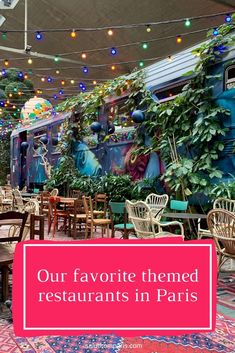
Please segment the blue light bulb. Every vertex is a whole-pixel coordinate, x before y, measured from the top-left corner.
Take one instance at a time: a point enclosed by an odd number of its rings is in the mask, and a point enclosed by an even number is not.
[[[81,88],[85,85],[81,82],[79,85],[80,88],[83,89]]]
[[[214,28],[213,33],[214,36],[217,36],[219,33],[218,29],[216,28]]]
[[[85,67],[83,67],[83,73],[88,73],[88,69],[85,65]]]
[[[56,94],[52,97],[55,99],[57,99],[57,95]]]
[[[112,47],[114,48],[111,48],[110,53],[111,51],[111,55],[113,55],[113,56],[117,54],[117,52],[116,48]]]
[[[2,76],[5,76],[6,75],[6,71],[7,70],[3,69],[2,69],[1,73],[2,71]]]
[[[24,76],[22,72],[18,72],[18,76],[19,78],[23,78],[23,76]]]
[[[61,90],[59,92],[60,95],[63,95],[65,93],[63,92],[65,91]]]
[[[226,14],[225,21],[226,23],[230,23],[232,19],[231,17],[232,16],[228,14],[227,16]]]
[[[47,79],[47,80],[50,84],[52,81],[52,77],[49,76]]]
[[[36,32],[35,37],[37,40],[41,40],[42,39],[42,35],[41,32]]]

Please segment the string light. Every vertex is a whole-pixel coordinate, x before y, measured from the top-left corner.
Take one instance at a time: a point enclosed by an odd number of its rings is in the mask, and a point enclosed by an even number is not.
[[[79,83],[79,87],[81,88],[85,85],[82,83],[83,82]]]
[[[148,43],[144,42],[143,44],[142,42],[142,49],[146,50],[147,48],[148,50]]]
[[[93,85],[96,85],[97,83],[97,81],[95,80],[93,80]]]
[[[186,19],[184,25],[185,23],[185,27],[190,27],[191,25],[191,21],[188,19]]]
[[[145,62],[141,61],[140,60],[139,65],[141,68],[144,67],[144,63]]]
[[[86,53],[83,52],[81,55],[82,59],[86,59],[87,57]]]
[[[4,61],[4,65],[7,66],[9,65],[9,62],[6,58]]]
[[[13,96],[12,93],[9,93],[9,97],[11,98]]]
[[[71,38],[74,38],[72,39],[76,38],[77,35],[75,30],[73,29],[70,34]]]
[[[42,36],[41,32],[36,32],[35,37],[37,41],[38,39],[38,41],[42,40]]]
[[[52,81],[52,77],[50,75],[47,79],[47,80],[50,84]]]
[[[44,82],[45,82],[45,78],[43,77],[41,77],[41,81]]]
[[[56,74],[60,74],[60,71],[58,70],[56,70]]]
[[[146,26],[146,30],[149,34],[151,31],[151,26],[149,25]]]
[[[112,64],[111,69],[113,72],[116,68],[116,66],[114,65],[113,66]]]
[[[83,73],[87,74],[88,73],[88,69],[85,65],[82,70],[83,70]]]
[[[63,79],[61,82],[61,85],[65,85],[65,81]]]
[[[57,95],[56,94],[52,97],[56,100],[57,99]]]
[[[2,39],[4,39],[4,41],[7,37],[7,33],[6,32],[2,32]]]
[[[114,33],[112,29],[109,29],[107,33],[108,33],[109,36],[112,36],[113,34]]]
[[[84,84],[82,88],[81,87],[82,91],[86,91],[86,86]]]
[[[3,68],[1,72],[3,77],[4,76],[6,75],[6,70],[4,69]]]
[[[18,72],[18,76],[19,78],[23,78],[23,76],[24,76],[22,72]]]
[[[70,83],[73,84],[76,82],[72,79],[71,81],[70,79]]]
[[[62,95],[64,94],[64,91],[63,90],[59,90],[59,94]]]
[[[58,55],[57,54],[54,58],[55,63],[56,62],[59,62],[60,59]]]
[[[178,44],[182,43],[182,38],[179,34],[176,39],[176,41]]]
[[[110,51],[111,55],[115,56],[117,53],[117,49],[113,47],[112,47]]]
[[[229,23],[233,20],[232,19],[230,14],[227,14],[225,18],[225,22],[228,23]]]
[[[32,58],[30,58],[27,60],[28,64],[32,64],[33,62]]]
[[[24,76],[24,79],[28,79],[28,75],[26,73]]]
[[[217,36],[219,33],[218,29],[216,28],[214,28],[213,33],[214,36]]]

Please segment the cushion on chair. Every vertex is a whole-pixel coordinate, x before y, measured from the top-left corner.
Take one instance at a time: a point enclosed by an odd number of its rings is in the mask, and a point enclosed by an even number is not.
[[[117,224],[113,226],[115,227],[113,228],[120,229],[125,229],[125,225],[123,224]],[[126,223],[126,229],[134,229],[134,228],[133,224],[128,223],[127,225]]]

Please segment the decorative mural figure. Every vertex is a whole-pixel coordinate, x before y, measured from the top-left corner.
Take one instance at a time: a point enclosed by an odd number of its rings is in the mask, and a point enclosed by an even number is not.
[[[85,175],[94,176],[98,176],[102,174],[102,168],[94,153],[90,150],[86,144],[82,142],[79,142],[75,144],[74,149],[74,155],[75,165],[81,174]]]
[[[40,145],[37,149],[33,148],[33,151],[35,155],[41,158],[41,160],[40,164],[44,166],[45,174],[48,179],[51,177],[52,166],[49,162],[47,157],[46,156],[48,152],[47,147],[45,143],[42,142],[44,141],[39,140]]]

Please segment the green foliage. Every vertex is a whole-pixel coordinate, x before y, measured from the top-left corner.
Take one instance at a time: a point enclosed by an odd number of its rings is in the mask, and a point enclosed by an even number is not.
[[[221,197],[235,200],[235,178],[233,177],[232,181],[223,182],[218,184],[218,185],[212,187],[209,193],[211,198],[215,200],[217,198]]]
[[[46,182],[45,186],[47,190],[51,190],[54,188],[58,188],[60,193],[60,194],[67,195],[71,186],[79,174],[74,165],[74,159],[71,157],[67,156],[65,157],[61,157],[59,163],[59,167],[55,167],[53,168],[51,178]]]
[[[221,107],[217,106],[212,98],[212,82],[216,79],[221,79],[220,75],[211,75],[211,65],[220,60],[227,51],[229,46],[234,43],[234,34],[229,34],[235,27],[233,24],[225,24],[219,27],[219,35],[210,39],[199,48],[194,53],[201,56],[193,72],[193,77],[190,82],[184,88],[181,94],[172,101],[157,106],[156,102],[149,104],[149,99],[143,98],[141,104],[149,106],[147,108],[148,118],[144,124],[147,132],[152,138],[152,147],[146,149],[145,153],[152,151],[160,151],[161,155],[166,167],[163,179],[170,187],[175,196],[185,200],[190,194],[198,192],[208,192],[213,179],[218,179],[222,177],[222,172],[215,167],[215,162],[219,157],[219,153],[223,150],[224,145],[220,138],[226,134],[226,130],[222,125],[222,119],[224,115],[229,115],[228,111]],[[141,144],[138,151],[142,154],[144,150]]]

